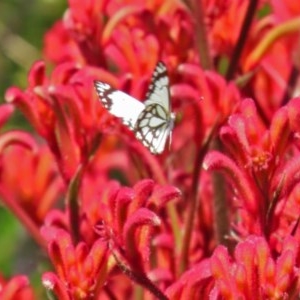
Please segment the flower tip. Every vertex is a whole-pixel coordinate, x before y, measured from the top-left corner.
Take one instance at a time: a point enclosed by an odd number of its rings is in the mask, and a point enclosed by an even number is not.
[[[208,171],[209,167],[207,163],[205,162],[203,162],[202,167],[205,171]]]
[[[50,291],[54,290],[56,283],[57,278],[56,278],[54,274],[50,272],[46,272],[48,273],[43,274],[42,279],[42,283],[45,288]]]
[[[79,70],[83,68],[83,65],[79,62],[78,62],[75,64],[75,68]]]
[[[6,92],[4,97],[6,102],[8,103],[12,103],[15,102],[16,99],[21,97],[21,92],[18,88],[14,87],[9,87],[11,88],[8,88]]]
[[[153,219],[153,225],[156,226],[160,226],[162,222],[161,221],[161,220],[158,216],[154,216]]]
[[[5,99],[7,103],[12,103],[14,101],[15,97],[10,93],[8,95],[8,92],[5,96]]]
[[[10,117],[14,111],[15,109],[15,108],[12,104],[8,103],[9,104],[3,104],[0,108],[0,127],[2,127]]]
[[[184,65],[182,64],[180,64],[177,69],[178,69],[179,73],[181,73],[184,69]]]
[[[175,192],[177,193],[180,198],[182,196],[182,192],[179,188],[175,187],[174,188]]]
[[[45,288],[49,290],[53,290],[54,288],[54,282],[52,282],[52,281],[48,279],[44,279],[43,281],[42,279],[42,283]]]
[[[42,87],[40,86],[35,86],[33,89],[33,91],[37,96],[44,97],[44,93]]]
[[[54,85],[50,85],[48,88],[49,95],[50,94],[55,94],[56,90],[56,87]]]
[[[63,14],[62,19],[62,20],[64,23],[65,24],[68,22],[71,16],[71,13],[69,7],[68,10],[67,8]]]

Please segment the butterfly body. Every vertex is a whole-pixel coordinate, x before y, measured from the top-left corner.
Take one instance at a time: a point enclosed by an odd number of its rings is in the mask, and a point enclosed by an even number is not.
[[[123,92],[112,88],[109,84],[98,81],[95,81],[95,87],[101,102],[106,109],[113,115],[120,118],[122,121],[129,129],[133,130],[137,138],[154,154],[159,154],[164,151],[166,142],[171,133],[174,126],[175,114],[171,112],[170,104],[169,85],[169,79],[167,75],[167,70],[165,66],[162,62],[159,62],[154,70],[151,82],[148,91],[145,102],[143,103]]]

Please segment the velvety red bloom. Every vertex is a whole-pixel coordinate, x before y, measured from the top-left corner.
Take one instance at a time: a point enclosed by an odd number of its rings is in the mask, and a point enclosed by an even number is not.
[[[107,3],[100,1],[93,1],[82,3],[78,1],[69,1],[70,6],[64,16],[63,21],[59,21],[46,35],[45,44],[45,55],[57,63],[70,60],[86,64],[106,67],[110,61],[122,72],[130,71],[135,76],[139,77],[146,72],[151,72],[158,60],[163,58],[165,62],[169,61],[170,65],[176,66],[183,60],[195,60],[196,54],[193,48],[192,23],[191,17],[183,5],[175,1],[153,2],[138,1],[127,3],[108,1]]]
[[[296,17],[300,15],[300,9],[298,5],[293,1],[292,0],[282,1],[276,0],[272,0],[271,2],[275,17],[280,20],[287,20],[291,18],[291,16],[294,17]]]
[[[0,134],[0,191],[1,199],[5,206],[20,219],[30,233],[35,237],[36,241],[42,243],[39,233],[38,227],[42,224],[44,219],[50,208],[57,203],[60,193],[65,189],[63,184],[52,155],[47,147],[38,144],[29,133],[19,130],[11,130]],[[13,111],[11,104],[0,105],[0,123],[2,127]]]
[[[22,275],[18,275],[8,280],[4,280],[1,276],[0,279],[0,298],[4,300],[32,300],[36,299],[33,292],[33,289],[30,287],[28,278],[26,276]]]
[[[204,259],[201,263],[195,265],[189,270],[182,275],[175,283],[168,287],[166,291],[166,295],[171,299],[183,300],[186,299],[207,299],[212,296],[211,290],[213,286],[212,274],[209,261]]]
[[[57,22],[49,32],[45,36],[45,55],[53,61],[60,63],[68,61],[77,62],[81,64],[103,62],[102,54],[102,50],[100,47],[96,47],[99,41],[100,35],[103,28],[102,19],[99,15],[99,13],[103,8],[104,2],[99,0],[93,1],[87,1],[83,2],[75,0],[69,0],[70,8],[65,12],[63,20]]]
[[[226,173],[227,177],[235,188],[230,194],[234,201],[232,205],[244,208],[237,211],[242,217],[238,223],[239,232],[243,233],[255,232],[260,234],[263,232],[268,235],[275,232],[278,240],[278,233],[277,231],[280,220],[286,218],[284,208],[288,198],[287,198],[299,181],[295,174],[297,171],[298,152],[289,144],[291,136],[299,130],[294,127],[295,115],[299,115],[299,99],[296,99],[290,103],[288,107],[284,107],[277,111],[273,118],[270,128],[267,129],[259,117],[252,100],[244,100],[240,107],[240,112],[232,115],[228,121],[228,125],[221,128],[220,136],[226,148],[230,154],[230,158],[221,153],[215,152],[209,153],[205,159],[204,165],[206,169],[223,169]],[[289,218],[290,225],[297,220],[299,213],[295,212],[293,221]]]
[[[88,242],[80,242],[76,247],[72,246],[71,236],[63,229],[58,230],[58,226],[63,227],[67,220],[57,213],[51,211],[46,220],[47,225],[42,228],[42,235],[47,240],[49,254],[58,274],[47,273],[43,277],[44,284],[56,294],[65,299],[63,295],[81,295],[82,299],[86,299],[97,290],[99,294],[102,288],[97,281],[100,275],[104,282],[110,282],[111,271],[120,269],[125,271],[139,283],[153,285],[150,281],[146,283],[147,275],[155,281],[163,283],[172,279],[172,275],[169,270],[172,262],[170,255],[172,251],[172,243],[171,232],[169,236],[169,256],[162,256],[164,251],[166,255],[166,232],[164,239],[158,235],[155,240],[157,260],[157,265],[154,270],[150,265],[150,245],[151,237],[167,226],[156,213],[166,213],[165,206],[168,201],[178,199],[180,192],[174,188],[155,186],[152,180],[144,180],[135,185],[134,189],[122,188],[116,183],[112,183],[102,190],[102,198],[83,198],[81,217],[81,239]],[[69,289],[64,288],[64,282],[68,282]],[[107,285],[114,285],[114,280]]]
[[[9,208],[12,203],[17,203],[29,215],[32,220],[38,224],[42,223],[46,214],[59,198],[59,194],[65,189],[58,173],[52,156],[48,148],[39,146],[34,142],[30,136],[23,132],[9,132],[9,134],[3,134],[0,138],[5,139],[7,138],[7,142],[12,142],[1,149],[1,156],[0,191],[2,199]],[[10,208],[14,210],[15,207]]]
[[[177,199],[180,195],[180,191],[173,187],[164,187],[156,186],[152,180],[144,180],[136,184],[133,189],[125,188],[120,188],[115,182],[109,190],[102,192],[108,195],[100,202],[95,202],[99,207],[95,207],[94,215],[90,215],[90,210],[85,212],[91,224],[95,224],[102,234],[106,234],[102,238],[108,240],[109,244],[114,248],[125,251],[127,259],[137,268],[141,269],[145,267],[145,260],[148,261],[149,250],[147,245],[150,240],[152,230],[147,229],[148,226],[161,226],[162,221],[157,214],[165,210],[166,205],[168,201]],[[89,208],[89,204],[84,207]],[[144,230],[140,229],[144,226]]]
[[[45,287],[60,299],[90,299],[105,282],[105,275],[107,272],[107,253],[105,244],[100,241],[95,242],[91,248],[89,249],[85,243],[81,242],[75,247],[73,245],[69,234],[61,229],[46,226],[42,228],[42,235],[47,240],[49,256],[53,264],[56,269],[56,273],[49,272],[44,274],[42,280]],[[98,280],[102,277],[102,283]]]
[[[222,246],[217,247],[211,258],[211,271],[215,281],[215,300],[222,296],[226,299],[253,299],[254,294],[257,299],[297,299],[299,286],[299,241],[289,236],[283,241],[281,250],[274,258],[272,254],[272,249],[268,248],[268,243],[263,238],[254,236],[249,236],[246,241],[239,243],[235,250],[234,259],[231,258],[226,248]]]
[[[52,74],[51,78],[46,77],[44,63],[38,61],[32,68],[29,75],[29,86],[25,92],[21,91],[17,88],[11,88],[7,91],[6,96],[7,101],[14,104],[20,108],[39,134],[46,140],[52,152],[59,163],[58,165],[66,181],[69,181],[76,171],[80,163],[84,163],[93,152],[100,138],[99,127],[99,117],[104,110],[95,100],[92,92],[90,75],[84,71],[83,73],[73,64],[64,64],[59,66]]]
[[[242,0],[224,1],[206,0],[204,6],[207,25],[209,32],[208,36],[210,40],[211,45],[211,49],[213,49],[213,55],[228,55],[232,54],[233,49],[236,42],[241,29],[242,23],[244,19],[248,3]]]
[[[299,24],[299,9],[290,1],[256,1],[251,4],[257,3],[256,11],[260,11],[260,18],[253,18],[249,31],[241,32],[247,11],[251,5],[248,2],[238,0],[234,1],[207,1],[203,7],[205,14],[208,30],[207,36],[210,43],[210,49],[214,58],[221,60],[227,60],[234,59],[234,51],[236,45],[243,36],[247,36],[244,42],[244,48],[238,63],[238,70],[237,75],[244,84],[241,89],[246,96],[254,98],[259,108],[261,114],[264,119],[269,122],[275,112],[281,105],[286,103],[289,98],[295,95],[294,93],[297,89],[297,83],[286,93],[287,85],[287,81],[296,82],[293,71],[292,64],[298,64],[298,59],[290,53],[298,53],[298,47],[297,40]],[[265,14],[266,10],[270,13]]]

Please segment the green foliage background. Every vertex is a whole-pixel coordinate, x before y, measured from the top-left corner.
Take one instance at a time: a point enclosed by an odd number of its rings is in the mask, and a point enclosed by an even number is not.
[[[25,89],[27,82],[27,74],[33,62],[42,58],[43,37],[45,32],[51,27],[53,23],[61,17],[67,6],[67,2],[63,0],[0,0],[0,7],[0,102],[4,103],[4,94],[7,88],[14,85]],[[37,246],[32,242],[16,219],[2,206],[0,201],[0,273],[6,277],[12,276],[20,273],[30,275],[34,280],[37,272]],[[9,126],[3,130],[13,127],[24,128],[28,128],[28,126],[20,114],[16,113],[12,119]]]

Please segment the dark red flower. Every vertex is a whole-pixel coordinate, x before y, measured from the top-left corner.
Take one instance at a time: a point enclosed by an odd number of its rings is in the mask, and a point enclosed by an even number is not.
[[[247,240],[237,245],[234,255],[234,259],[231,258],[226,248],[221,246],[217,248],[211,258],[211,271],[215,281],[216,297],[223,297],[226,299],[253,299],[253,294],[258,299],[296,299],[297,295],[297,289],[299,289],[299,274],[297,265],[299,264],[299,242],[292,237],[288,237],[283,241],[280,253],[276,255],[275,260],[272,256],[271,251],[266,241],[263,238],[254,236],[249,236]]]
[[[57,274],[50,272],[43,274],[43,283],[46,288],[60,299],[88,299],[98,291],[105,283],[105,277],[109,267],[107,264],[107,248],[104,243],[100,241],[96,241],[90,249],[85,243],[81,242],[75,247],[73,245],[69,234],[63,230],[52,227],[44,226],[41,233],[47,241],[47,246],[49,255]],[[98,280],[102,277],[102,283]]]
[[[17,275],[6,281],[0,275],[0,298],[4,300],[34,300],[36,299],[34,295],[33,290],[29,284],[29,282],[28,278],[24,275]]]

